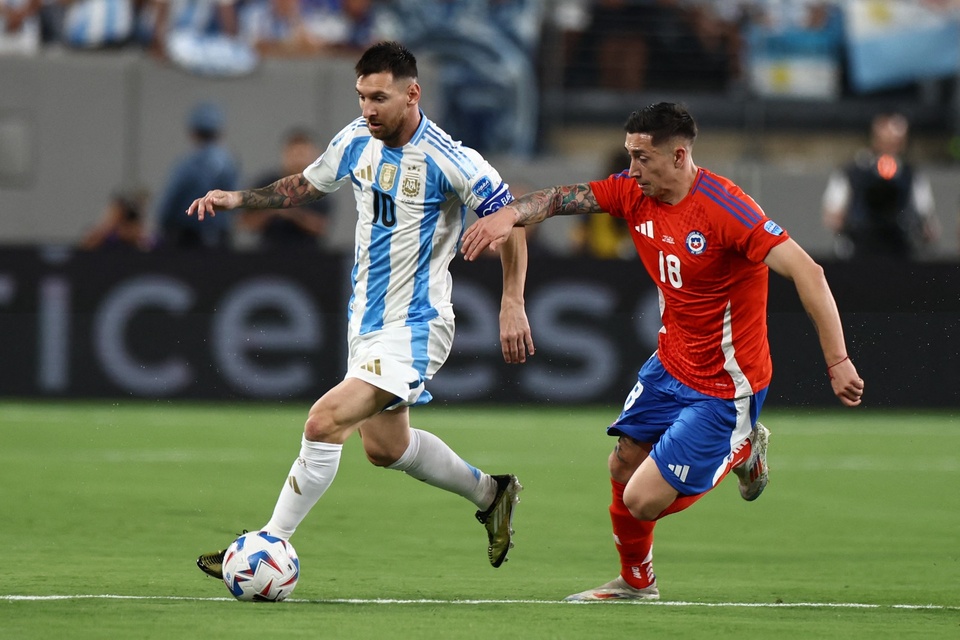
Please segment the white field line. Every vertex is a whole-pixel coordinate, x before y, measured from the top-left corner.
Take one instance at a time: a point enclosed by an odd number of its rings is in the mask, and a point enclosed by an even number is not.
[[[615,604],[630,604],[648,606],[723,608],[811,608],[937,610],[960,611],[960,606],[904,604],[890,604],[807,602],[787,603],[705,602],[646,600],[648,601],[620,601]],[[498,604],[587,605],[600,603],[578,602],[572,603],[556,600],[514,599],[401,599],[384,598],[364,599],[321,599],[315,600],[290,598],[284,602],[293,603],[377,605],[478,605]],[[111,594],[77,594],[75,595],[0,595],[0,601],[56,601],[93,599],[147,601],[189,601],[208,602],[235,601],[229,597],[149,596],[115,595]]]

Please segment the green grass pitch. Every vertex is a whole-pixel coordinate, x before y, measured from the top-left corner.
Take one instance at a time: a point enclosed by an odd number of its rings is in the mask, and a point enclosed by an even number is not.
[[[692,508],[658,523],[655,561],[662,601],[654,604],[560,604],[561,597],[612,579],[619,570],[609,528],[606,458],[614,442],[603,431],[618,407],[426,407],[412,410],[415,425],[436,432],[470,462],[492,473],[515,472],[525,486],[515,517],[516,547],[500,570],[487,565],[485,534],[467,501],[367,463],[357,437],[347,442],[337,480],[292,538],[302,562],[301,578],[291,601],[273,604],[234,602],[220,582],[203,576],[193,564],[198,553],[225,546],[239,530],[264,524],[296,453],[307,407],[297,403],[216,405],[164,402],[0,403],[0,638],[510,638],[518,640],[546,638],[960,638],[960,420],[955,412],[766,410],[762,420],[771,430],[771,483],[757,503],[742,502],[731,477]]]

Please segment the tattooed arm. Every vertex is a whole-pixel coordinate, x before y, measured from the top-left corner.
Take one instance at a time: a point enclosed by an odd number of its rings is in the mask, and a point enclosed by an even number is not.
[[[552,187],[529,193],[509,205],[475,222],[465,233],[461,250],[467,260],[471,261],[475,259],[488,247],[495,249],[505,242],[514,226],[523,226],[541,222],[550,216],[595,213],[602,212],[588,183]]]
[[[186,211],[188,215],[197,214],[199,220],[203,220],[206,214],[215,215],[217,210],[241,208],[252,209],[271,209],[297,207],[323,197],[327,194],[319,191],[300,173],[282,178],[270,185],[252,190],[232,191],[212,190],[202,197],[195,200]]]

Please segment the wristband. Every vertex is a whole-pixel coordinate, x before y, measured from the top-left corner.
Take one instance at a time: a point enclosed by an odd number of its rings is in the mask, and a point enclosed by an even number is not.
[[[844,358],[833,364],[828,366],[827,369],[828,376],[832,379],[833,377],[830,371],[833,367],[835,367],[844,362],[850,359],[848,355],[844,357]]]

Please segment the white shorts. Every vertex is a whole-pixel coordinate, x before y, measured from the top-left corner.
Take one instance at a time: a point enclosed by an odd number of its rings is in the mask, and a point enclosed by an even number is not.
[[[433,377],[451,353],[454,334],[454,319],[437,317],[431,321],[408,326],[400,325],[389,327],[362,335],[349,336],[349,355],[345,378],[357,378],[394,395],[398,399],[387,408],[424,404],[431,400],[432,396],[425,388],[425,382]]]

